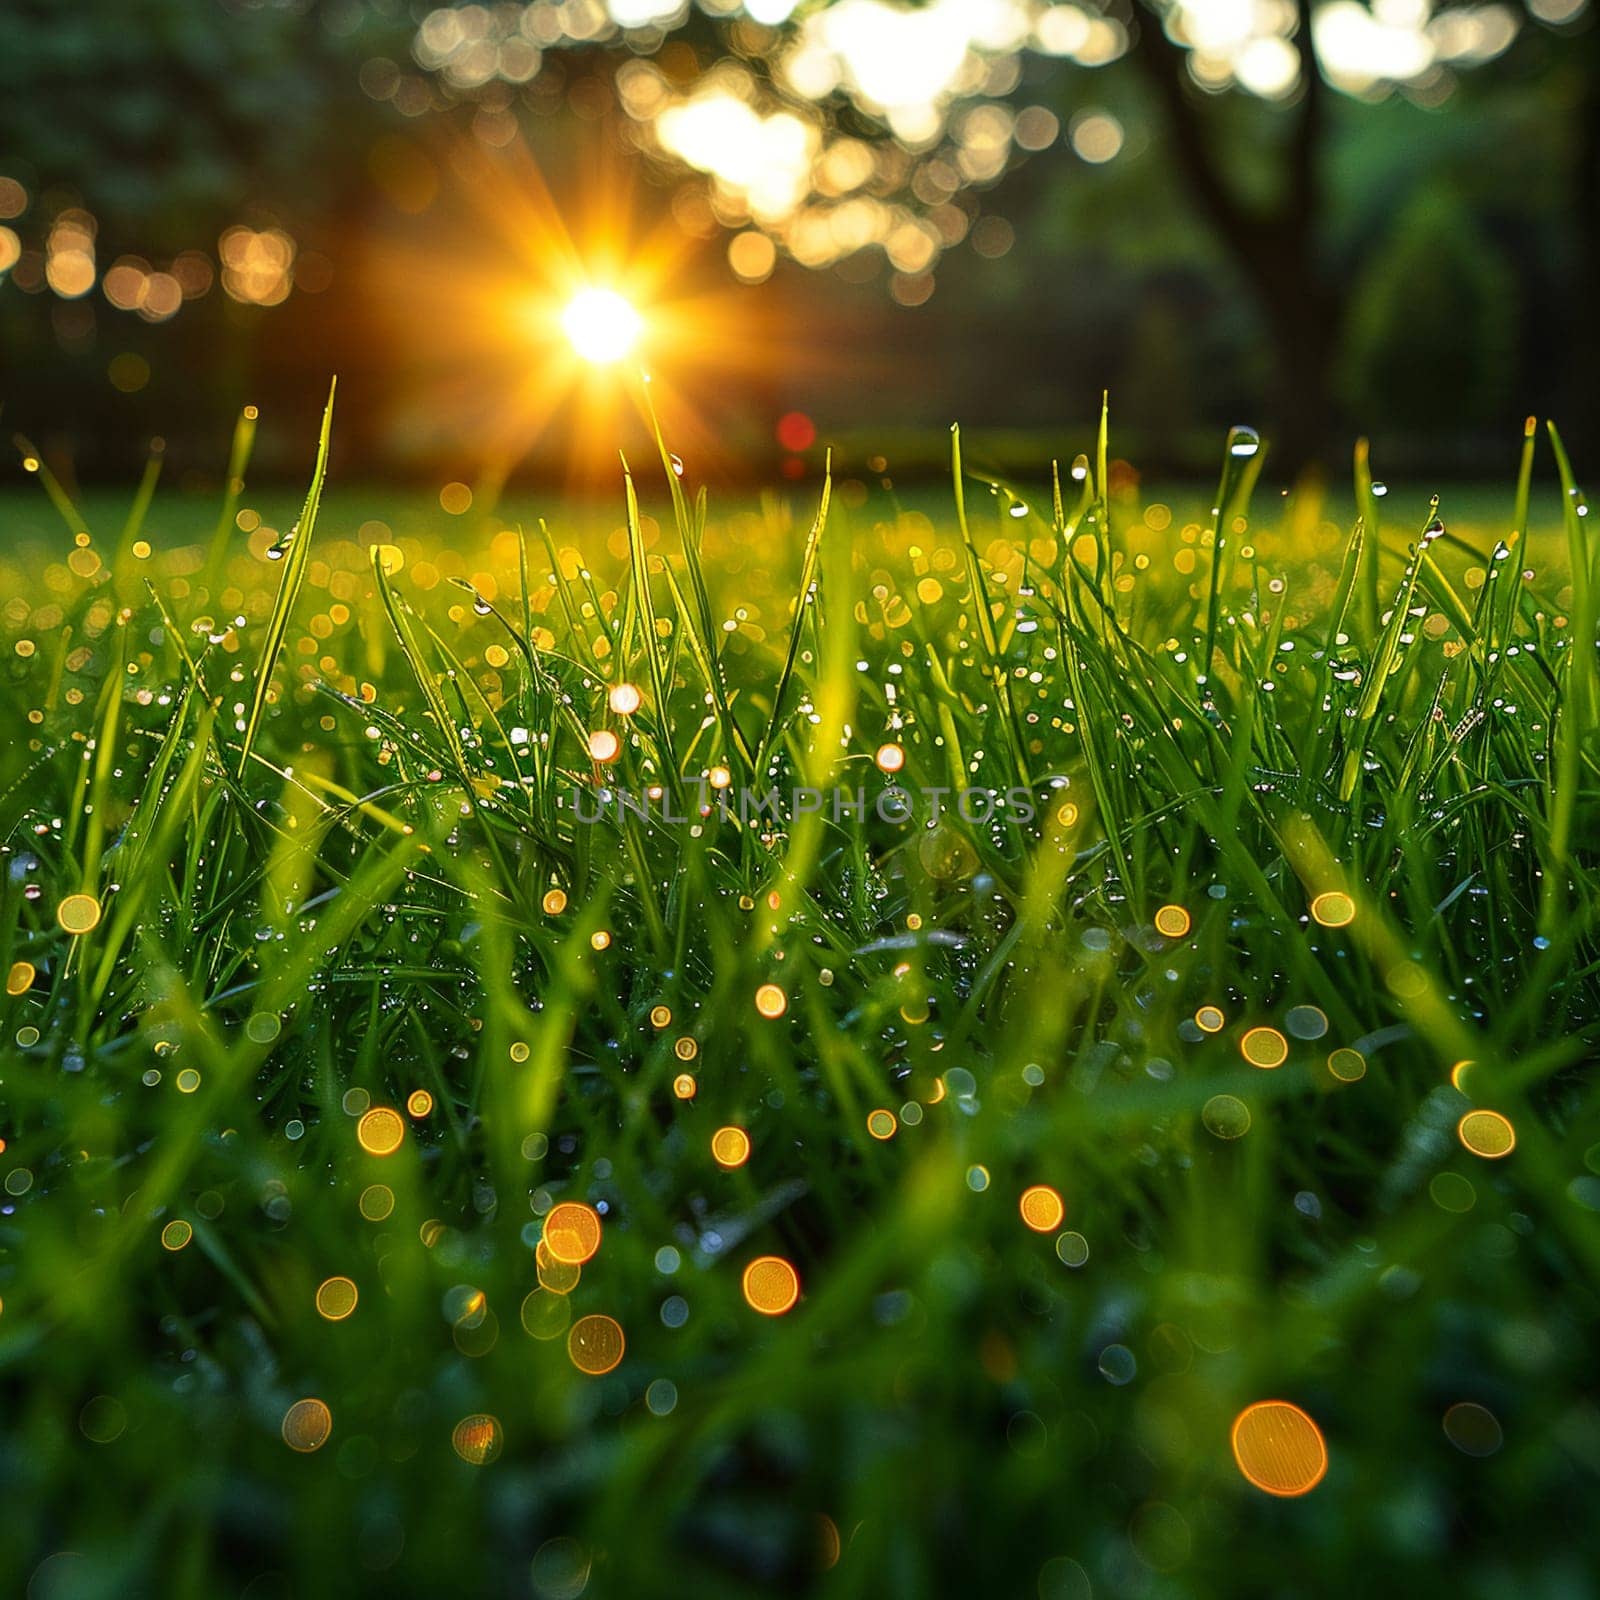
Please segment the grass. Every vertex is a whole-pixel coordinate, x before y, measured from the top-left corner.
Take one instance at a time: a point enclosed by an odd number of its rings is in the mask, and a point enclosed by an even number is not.
[[[5,547],[4,949],[0,1362],[6,1592],[55,1595],[394,1594],[1181,1596],[1332,1593],[1579,1594],[1590,1580],[1600,1421],[1593,1397],[1600,1162],[1595,554],[1564,457],[1534,436],[1492,522],[1466,523],[1355,480],[1356,534],[1303,494],[1251,515],[1263,453],[1231,440],[1213,515],[1115,494],[1105,432],[1079,475],[1023,490],[964,472],[939,514],[854,482],[715,516],[664,461],[644,464],[580,552],[560,526],[475,513],[445,538],[314,482],[294,535],[248,491],[246,423],[214,531],[167,538],[154,476],[117,516],[48,482],[62,522]],[[660,806],[579,822],[573,789],[656,787],[681,816],[713,767],[738,786],[866,789],[868,815],[664,821]],[[1252,1488],[1229,1450],[1234,1416],[1261,1398],[1293,1400],[1326,1438],[1327,1477],[1293,1499]],[[872,809],[899,751],[901,784],[1007,795],[986,820],[886,821]],[[540,1245],[545,1214],[572,1200],[602,1213],[602,1245],[576,1282]],[[796,1267],[804,1296],[787,1316],[758,1315],[740,1291],[745,1265],[772,1254]],[[614,1317],[627,1351],[606,1376],[578,1371],[567,1339],[585,1316]],[[1515,1151],[1486,1159],[1457,1130],[1473,1110],[1508,1119]],[[1018,1201],[1035,1184],[1061,1192],[1065,1219],[1033,1233]],[[399,1149],[371,1155],[373,1108],[403,1113]],[[719,1167],[712,1132],[745,1128],[749,1161]],[[319,1284],[352,1281],[353,1314],[319,1315]],[[321,1449],[305,1435],[309,1397],[332,1417]],[[598,730],[619,735],[615,762],[591,759]]]

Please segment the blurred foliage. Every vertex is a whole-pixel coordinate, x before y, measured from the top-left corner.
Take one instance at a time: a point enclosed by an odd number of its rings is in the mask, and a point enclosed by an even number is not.
[[[301,216],[313,216],[351,176],[331,154],[352,149],[375,118],[352,85],[364,42],[359,30],[342,37],[323,24],[332,8],[190,0],[90,0],[64,7],[53,0],[11,0],[6,12],[0,72],[0,157],[6,170],[48,193],[65,187],[102,219],[121,247],[155,253],[204,243],[244,209],[278,204]]]
[[[436,410],[427,383],[449,394],[482,379],[462,362],[450,373],[373,318],[372,261],[396,248],[434,257],[441,278],[471,266],[488,238],[442,199],[415,211],[395,200],[394,152],[435,151],[445,133],[476,140],[484,107],[520,119],[521,135],[555,174],[561,203],[579,204],[585,180],[570,158],[580,148],[635,162],[607,83],[626,50],[554,51],[526,100],[439,99],[433,111],[408,117],[360,88],[363,63],[408,63],[417,19],[400,6],[337,0],[300,4],[88,0],[72,7],[24,0],[10,8],[0,74],[0,166],[27,182],[36,204],[14,227],[36,251],[53,209],[81,203],[99,218],[101,270],[124,252],[156,259],[188,246],[213,251],[221,228],[241,220],[282,227],[333,264],[330,290],[260,313],[210,296],[154,328],[91,297],[69,318],[49,294],[28,295],[0,279],[1,394],[9,419],[86,473],[136,470],[140,435],[160,431],[187,467],[205,471],[219,452],[207,419],[252,399],[267,411],[267,458],[286,463],[276,419],[335,365],[350,378],[346,459],[374,470],[422,466],[394,406]],[[1052,107],[1064,124],[1088,103],[1110,110],[1128,131],[1122,154],[1096,167],[1058,146],[965,195],[976,216],[1006,220],[1016,241],[998,260],[955,248],[941,261],[934,298],[913,311],[889,303],[881,260],[814,275],[786,263],[747,300],[854,357],[717,384],[732,416],[803,407],[833,432],[883,422],[876,388],[898,383],[896,424],[1050,426],[1113,387],[1146,460],[1194,471],[1203,460],[1194,442],[1240,416],[1278,426],[1285,333],[1267,317],[1237,241],[1200,203],[1179,154],[1185,141],[1133,60],[1095,71],[1028,59],[1015,98]],[[1301,368],[1301,387],[1341,403],[1317,425],[1328,448],[1342,454],[1348,435],[1381,425],[1395,460],[1470,471],[1511,413],[1555,411],[1580,435],[1597,426],[1578,375],[1593,341],[1583,183],[1596,105],[1594,28],[1558,38],[1530,24],[1504,59],[1462,74],[1442,101],[1330,99],[1317,151],[1322,188],[1299,254],[1331,288],[1328,309],[1309,304],[1301,322],[1339,324],[1352,285],[1361,288],[1333,373]],[[1449,194],[1483,255],[1500,261],[1510,295],[1490,311],[1488,277],[1474,275],[1475,381],[1452,389],[1447,408],[1390,393],[1429,330],[1441,341],[1452,323],[1404,314],[1405,285],[1374,281],[1410,259],[1402,231],[1418,197]],[[1298,109],[1236,94],[1190,96],[1212,163],[1251,214],[1281,210]],[[722,233],[713,225],[684,255],[683,293],[730,287]],[[654,163],[630,197],[642,227],[674,227],[671,199],[685,174]],[[107,379],[110,360],[125,352],[149,364],[148,387],[118,394]],[[680,36],[711,61],[726,29],[698,13]],[[1405,357],[1373,329],[1403,320]],[[1184,333],[1181,354],[1157,322],[1170,317]],[[470,462],[476,444],[464,430],[452,447]],[[855,381],[861,354],[874,361],[869,383]],[[461,187],[440,158],[440,190]]]
[[[1412,202],[1380,247],[1369,255],[1354,293],[1350,331],[1344,353],[1350,409],[1378,430],[1393,428],[1414,437],[1452,437],[1483,416],[1503,413],[1514,404],[1511,380],[1514,345],[1521,310],[1515,278],[1463,204],[1446,194],[1423,194]]]

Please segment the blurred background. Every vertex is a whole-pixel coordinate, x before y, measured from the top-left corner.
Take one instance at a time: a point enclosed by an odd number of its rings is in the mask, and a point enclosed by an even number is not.
[[[1556,415],[1581,452],[1600,444],[1592,376],[1600,367],[1600,39],[1588,0],[1169,0],[933,0],[912,7],[875,0],[541,0],[434,6],[375,0],[10,0],[0,32],[0,420],[82,481],[128,477],[158,434],[178,483],[220,477],[238,408],[259,406],[258,470],[303,475],[328,374],[340,378],[336,469],[342,478],[574,481],[614,473],[617,447],[638,449],[646,394],[700,478],[814,476],[824,443],[866,470],[935,471],[958,418],[995,463],[1037,465],[1087,428],[1109,388],[1119,453],[1174,476],[1210,469],[1228,424],[1261,425],[1280,471],[1345,462],[1358,432],[1380,439],[1386,469],[1504,476],[1528,411]]]

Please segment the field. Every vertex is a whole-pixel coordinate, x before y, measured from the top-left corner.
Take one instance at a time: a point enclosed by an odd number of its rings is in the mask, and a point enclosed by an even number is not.
[[[1557,439],[1508,440],[1506,490],[1456,507],[1360,477],[1341,505],[1257,486],[1267,455],[1236,430],[1214,498],[1162,501],[1113,469],[1113,438],[1018,490],[957,465],[952,487],[907,498],[865,476],[709,509],[665,450],[603,514],[373,498],[313,481],[304,509],[249,485],[243,421],[227,496],[205,508],[146,489],[77,504],[41,469],[0,502],[4,685],[0,1269],[4,1592],[34,1596],[311,1594],[1039,1596],[1352,1595],[1565,1596],[1592,1592],[1600,1441],[1593,1372],[1600,1249],[1600,852],[1596,545]]]

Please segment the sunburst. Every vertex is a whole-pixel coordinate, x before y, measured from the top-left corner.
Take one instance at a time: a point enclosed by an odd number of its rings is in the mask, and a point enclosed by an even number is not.
[[[390,338],[411,354],[405,432],[440,451],[471,450],[480,480],[492,486],[530,458],[546,469],[558,463],[568,482],[591,482],[617,472],[617,451],[653,453],[652,414],[659,417],[675,448],[704,472],[731,465],[716,428],[690,395],[727,396],[732,379],[756,385],[776,407],[775,371],[790,377],[817,363],[818,352],[760,310],[761,300],[733,282],[706,292],[705,242],[683,230],[654,195],[641,196],[631,168],[603,156],[564,188],[575,198],[559,206],[538,162],[520,138],[499,151],[454,136],[436,152],[448,193],[429,214],[428,244],[396,243],[379,250],[371,272]]]

